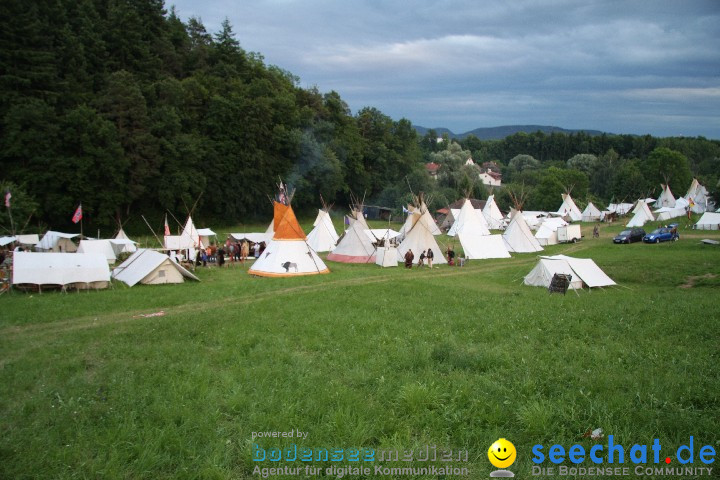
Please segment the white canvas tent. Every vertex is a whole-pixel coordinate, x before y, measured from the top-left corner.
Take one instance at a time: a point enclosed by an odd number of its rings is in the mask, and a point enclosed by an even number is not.
[[[572,221],[582,221],[582,213],[577,206],[569,194],[562,194],[563,202],[562,204],[556,213],[562,217],[568,218]]]
[[[502,226],[504,218],[497,205],[494,199],[494,195],[490,195],[488,198],[482,211],[482,213],[486,221],[487,225],[489,229],[500,229]]]
[[[448,233],[449,236],[454,236],[460,233],[465,233],[465,237],[486,235],[490,234],[486,221],[483,215],[474,209],[469,199],[466,199],[463,205],[458,213],[455,217],[456,219]]]
[[[375,229],[365,230],[365,233],[368,237],[372,243],[383,243],[384,245],[388,245],[389,241],[394,239],[400,236],[400,232],[387,228],[389,229]]]
[[[694,229],[707,230],[720,230],[720,213],[714,212],[705,212],[700,218],[697,223],[693,227]]]
[[[113,270],[112,277],[117,280],[121,281],[132,287],[138,283],[145,284],[154,284],[183,283],[185,278],[187,278],[199,281],[197,277],[164,254],[148,249],[139,249],[121,264]]]
[[[644,200],[639,200],[635,209],[633,218],[628,222],[627,227],[641,227],[647,222],[654,221],[655,217]]]
[[[578,289],[584,286],[592,288],[616,285],[616,283],[599,268],[592,259],[583,259],[570,257],[563,255],[558,255],[554,256],[542,256],[538,263],[524,279],[524,285],[548,287],[555,273],[572,275],[570,288],[574,289]]]
[[[544,249],[532,233],[528,225],[524,216],[521,212],[517,212],[513,215],[512,219],[502,235],[507,248],[510,252],[523,253],[542,251]]]
[[[541,224],[548,215],[548,212],[538,211],[523,211],[519,212],[525,217],[526,222],[528,226],[531,230],[537,230]]]
[[[366,234],[367,229],[364,229],[361,221],[355,221],[345,232],[338,242],[332,252],[328,254],[327,260],[344,263],[374,263],[376,259],[375,257],[376,249]]]
[[[40,242],[35,246],[36,250],[48,252],[57,252],[72,253],[77,251],[77,246],[70,240],[80,235],[78,234],[72,234],[54,231],[47,231]]]
[[[601,211],[597,207],[596,208],[592,202],[588,202],[588,203],[585,209],[582,213],[582,222],[594,222],[601,221],[603,216]]]
[[[33,247],[39,243],[39,238],[37,234],[23,234],[25,235],[8,236],[0,237],[0,246],[5,246],[10,244],[14,242],[22,246],[33,246]]]
[[[317,252],[327,252],[333,250],[339,238],[328,212],[323,209],[319,209],[318,214],[313,224],[314,226],[313,230],[308,234],[307,239],[308,244]]]
[[[420,199],[420,204],[413,216],[413,221],[403,240],[397,248],[399,261],[404,261],[404,256],[410,248],[417,258],[422,251],[429,249],[433,249],[434,259],[433,261],[436,265],[448,263],[434,236],[433,232],[437,230],[437,226],[432,218],[427,211],[427,206]]]
[[[477,236],[463,232],[459,232],[458,237],[465,253],[465,257],[469,259],[480,259],[507,258],[511,257],[501,235],[489,235]]]
[[[683,216],[686,214],[686,208],[684,207],[668,208],[670,207],[663,207],[654,211],[656,221],[664,221]]]
[[[98,289],[107,287],[110,280],[110,272],[107,261],[103,255],[94,253],[49,253],[15,252],[13,260],[13,285],[27,285],[48,286],[83,289],[93,288]]]
[[[553,245],[558,244],[557,230],[559,227],[568,225],[568,223],[561,218],[554,217],[556,218],[546,218],[539,227],[535,235],[535,237],[541,246]]]
[[[122,249],[122,246],[115,247],[111,244],[111,240],[102,239],[98,240],[93,239],[91,240],[80,240],[77,250],[77,253],[95,253],[103,255],[108,263],[109,264],[114,264],[116,260],[116,247],[118,250]]]
[[[618,203],[616,204],[612,203],[608,205],[608,212],[617,214],[618,215],[624,215],[631,211],[634,205],[631,203]]]
[[[259,233],[230,233],[230,235],[234,240],[239,241],[246,240],[253,243],[260,243],[265,242],[267,238],[265,233]]]
[[[122,247],[118,253],[132,253],[137,250],[136,243],[138,242],[131,241],[122,228],[121,227],[114,239],[121,242],[115,242],[116,246],[122,244]]]
[[[278,202],[274,202],[273,237],[267,244],[266,248],[261,255],[247,272],[252,275],[267,277],[284,277],[323,274],[331,273],[324,262],[306,242],[306,237],[296,218],[291,206]]]
[[[676,200],[669,187],[669,185],[661,184],[662,190],[661,194],[656,201],[654,206],[659,209],[664,207],[671,208],[675,207]]]
[[[205,248],[209,246],[213,242],[217,244],[217,238],[216,233],[209,228],[201,228],[196,230],[200,240],[200,244]]]
[[[697,181],[697,179],[693,179],[690,187],[684,198],[688,201],[692,212],[697,213],[703,213],[707,210],[711,210],[712,203],[709,199],[709,193],[706,188]]]
[[[375,263],[383,267],[396,267],[398,263],[398,256],[396,247],[378,247],[376,253],[376,259]]]
[[[401,228],[399,237],[403,240],[417,222],[418,223],[420,215],[423,217],[423,224],[426,225],[432,235],[441,235],[442,233],[441,229],[437,225],[437,224],[430,214],[426,207],[424,211],[417,207],[412,206],[408,206],[408,210],[409,212],[402,228]],[[451,213],[456,219],[459,212],[459,210],[452,209]]]

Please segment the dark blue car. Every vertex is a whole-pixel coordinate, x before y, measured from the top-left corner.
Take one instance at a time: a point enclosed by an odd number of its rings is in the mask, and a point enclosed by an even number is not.
[[[676,228],[663,227],[657,229],[643,237],[643,242],[648,243],[657,243],[667,241],[676,241],[680,238]]]

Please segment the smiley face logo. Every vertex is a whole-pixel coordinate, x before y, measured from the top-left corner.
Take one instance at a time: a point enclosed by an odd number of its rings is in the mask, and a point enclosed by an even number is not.
[[[516,458],[516,450],[513,444],[504,438],[500,438],[491,445],[488,451],[488,457],[491,464],[497,468],[504,469],[513,464]]]

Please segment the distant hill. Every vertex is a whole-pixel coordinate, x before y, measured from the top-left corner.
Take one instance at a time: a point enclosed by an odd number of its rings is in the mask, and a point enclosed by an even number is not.
[[[483,128],[479,128],[460,134],[456,134],[446,128],[439,127],[434,129],[440,137],[446,132],[451,139],[463,139],[469,135],[473,135],[482,140],[499,140],[511,135],[522,132],[527,133],[533,133],[540,131],[546,134],[555,133],[559,133],[570,134],[582,132],[592,136],[604,134],[603,132],[596,130],[578,129],[574,130],[553,126],[531,125],[511,125],[507,126],[503,126]],[[423,137],[430,129],[425,127],[414,125],[415,130]]]

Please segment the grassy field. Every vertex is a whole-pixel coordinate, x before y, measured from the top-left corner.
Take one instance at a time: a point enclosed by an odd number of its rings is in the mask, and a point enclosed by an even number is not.
[[[676,467],[675,449],[694,436],[696,465],[700,446],[710,444],[720,451],[720,291],[720,247],[700,244],[702,238],[720,239],[719,233],[682,230],[679,243],[615,245],[609,239],[622,228],[602,226],[600,239],[591,239],[592,225],[583,225],[585,239],[577,244],[552,246],[544,253],[593,258],[621,287],[550,296],[545,289],[522,286],[522,278],[538,261],[533,254],[513,255],[513,259],[472,261],[464,268],[442,266],[431,270],[381,269],[373,265],[328,264],[331,275],[284,279],[253,278],[242,267],[197,269],[202,282],[171,286],[141,286],[80,293],[8,294],[0,298],[0,478],[254,479],[253,468],[274,466],[271,461],[253,462],[252,431],[307,431],[306,440],[273,438],[254,441],[265,448],[298,445],[313,448],[419,449],[426,445],[467,450],[469,475],[439,478],[489,478],[488,447],[501,436],[517,446],[516,478],[531,478],[531,447],[536,444],[591,447],[595,442],[581,436],[588,429],[600,428],[625,447],[658,439]],[[165,316],[141,317],[162,310]],[[316,478],[280,475],[271,478]]]

